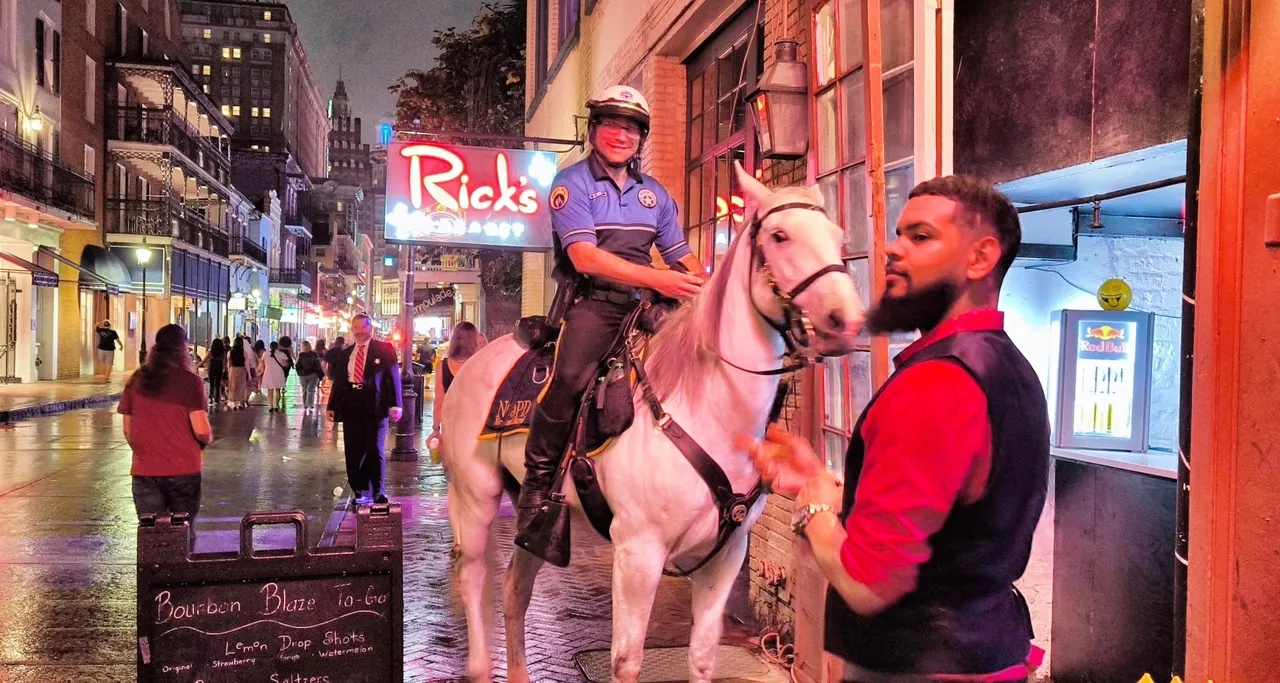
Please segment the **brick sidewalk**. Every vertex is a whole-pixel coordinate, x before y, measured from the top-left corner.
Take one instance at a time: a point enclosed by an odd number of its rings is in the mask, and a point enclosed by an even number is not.
[[[87,377],[65,380],[0,385],[0,424],[45,415],[100,405],[118,400],[127,379],[126,373],[115,373],[109,383],[95,377]]]
[[[453,586],[452,535],[447,516],[446,482],[441,467],[418,463],[389,463],[390,499],[402,505],[405,567],[404,604],[405,680],[419,682],[461,681],[464,675],[467,639],[465,620]],[[611,546],[588,530],[575,530],[573,563],[563,571],[549,566],[539,574],[526,621],[530,676],[536,681],[571,683],[585,680],[572,661],[574,653],[611,647]],[[691,627],[691,581],[664,576],[659,588],[649,625],[646,648],[688,645]],[[502,575],[514,547],[515,516],[505,496],[492,532],[489,551],[490,589],[496,611],[491,621],[493,674],[498,681],[506,680],[504,625],[500,615]],[[744,569],[735,587],[726,615],[724,645],[740,645],[759,653],[756,632],[743,624],[750,613],[747,597],[747,574]],[[336,539],[336,544],[354,544],[354,514],[348,514]]]

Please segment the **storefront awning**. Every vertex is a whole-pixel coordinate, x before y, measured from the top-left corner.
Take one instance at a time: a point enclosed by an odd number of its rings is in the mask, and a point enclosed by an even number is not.
[[[0,259],[29,272],[32,278],[33,285],[37,287],[50,287],[55,288],[59,286],[59,280],[56,274],[38,265],[6,252],[0,251]]]
[[[84,289],[103,291],[111,295],[118,295],[122,291],[130,291],[128,271],[111,252],[96,246],[89,245],[84,248],[81,258],[81,263],[77,264],[47,247],[41,247],[41,251],[65,265],[79,272],[79,286]]]

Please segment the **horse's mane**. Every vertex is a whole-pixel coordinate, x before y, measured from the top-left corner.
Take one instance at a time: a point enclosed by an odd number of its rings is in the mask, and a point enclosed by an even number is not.
[[[712,277],[695,298],[668,315],[661,330],[649,341],[645,367],[650,381],[660,399],[667,399],[681,386],[698,395],[716,367],[719,357],[719,335],[730,274],[736,272],[730,267],[744,243],[749,242],[755,220],[755,211],[749,221],[734,238],[721,264],[715,269]],[[789,201],[811,201],[810,195],[802,188],[786,187],[776,191],[773,204]],[[754,264],[746,264],[748,270],[754,269]]]

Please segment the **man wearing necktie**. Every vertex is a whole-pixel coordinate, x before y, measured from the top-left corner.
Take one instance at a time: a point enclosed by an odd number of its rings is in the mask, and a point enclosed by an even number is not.
[[[388,420],[398,421],[401,417],[401,381],[396,352],[390,344],[373,339],[372,321],[367,314],[361,313],[353,317],[350,329],[355,341],[344,348],[332,370],[334,381],[327,408],[330,421],[342,422],[347,473],[356,505],[387,502],[384,480],[385,470],[385,448]]]

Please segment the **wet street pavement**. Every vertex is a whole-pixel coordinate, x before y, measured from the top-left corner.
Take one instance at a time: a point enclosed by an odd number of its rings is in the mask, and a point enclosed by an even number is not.
[[[121,431],[121,420],[112,406],[29,420],[0,428],[0,683],[72,681],[134,681],[136,519],[131,498],[129,470],[131,454]],[[268,414],[264,405],[211,415],[217,440],[206,450],[201,509],[196,524],[197,552],[235,549],[240,517],[250,511],[300,509],[309,517],[309,543],[315,545],[328,528],[341,544],[353,520],[341,510],[346,494],[339,433],[320,416],[306,416],[296,407],[283,414]],[[464,620],[452,589],[451,533],[446,514],[444,474],[421,445],[422,462],[389,465],[389,494],[404,507],[405,672],[407,681],[452,681],[462,679],[466,642]],[[541,572],[529,618],[530,667],[534,680],[571,683],[585,680],[571,660],[576,652],[610,646],[610,546],[577,533],[573,567]],[[689,637],[689,582],[664,578],[649,629],[649,647],[686,645]],[[495,604],[500,604],[500,570],[510,557],[514,515],[505,501],[490,550]],[[756,636],[735,617],[747,614],[745,582],[741,580],[730,607],[725,643],[747,644]],[[257,547],[290,547],[292,531],[267,531]],[[495,616],[496,646],[492,656],[499,681],[505,670],[500,618]]]

